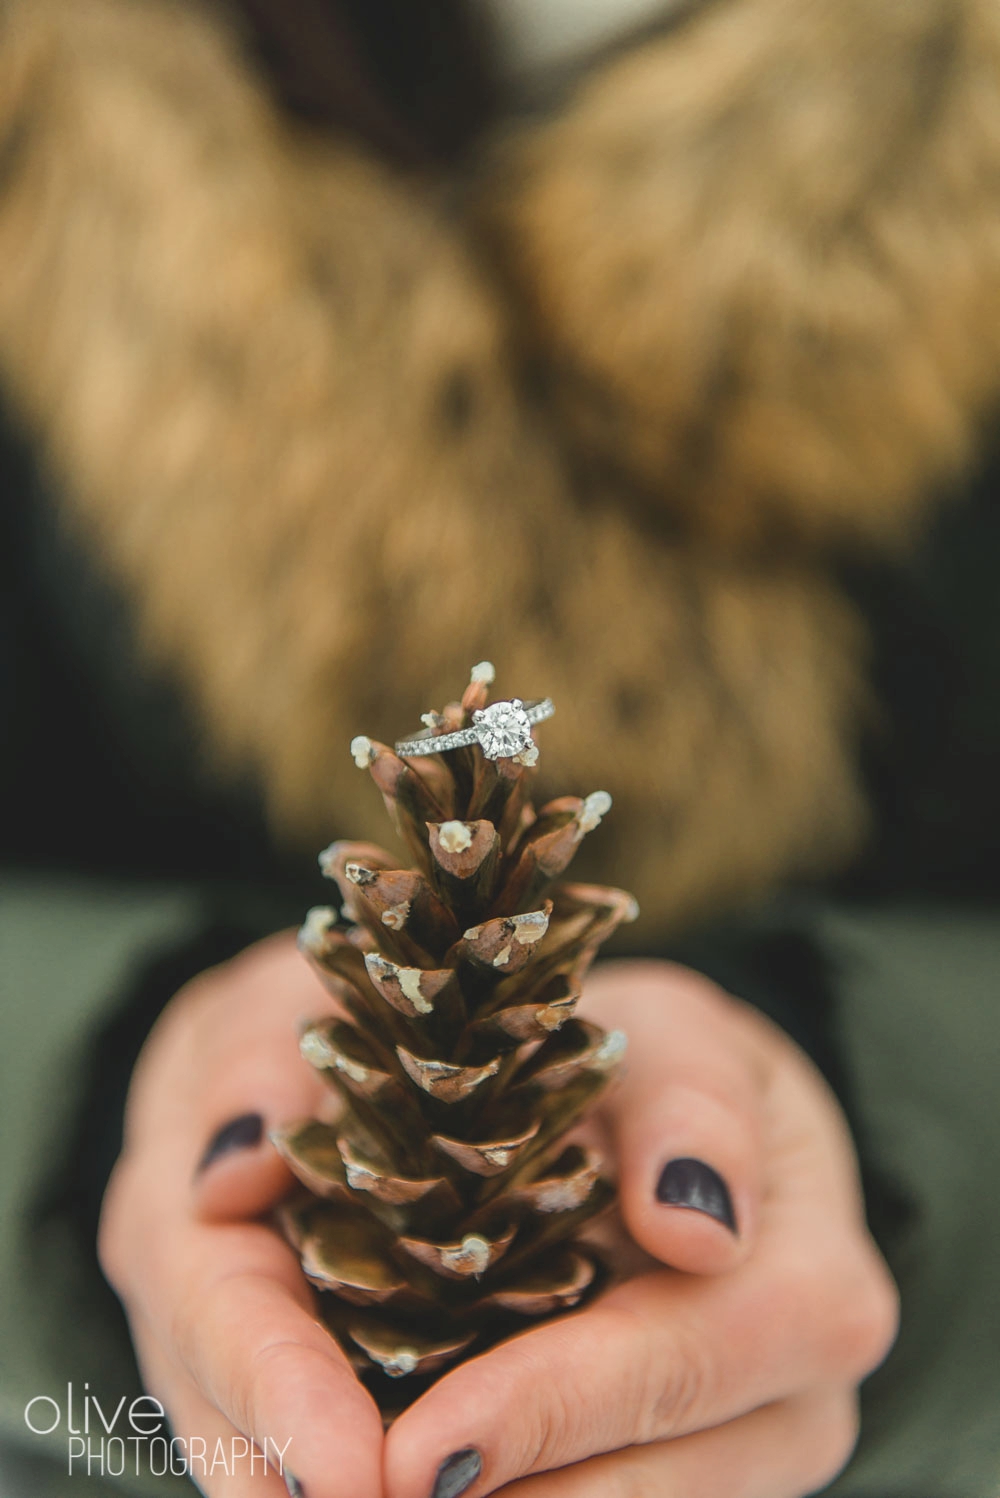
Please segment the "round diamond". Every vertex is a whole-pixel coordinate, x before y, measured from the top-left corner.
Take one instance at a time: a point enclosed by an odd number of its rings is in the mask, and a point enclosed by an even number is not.
[[[520,753],[531,744],[531,726],[526,713],[520,703],[499,701],[482,710],[476,721],[476,732],[485,756],[491,759],[510,758]]]

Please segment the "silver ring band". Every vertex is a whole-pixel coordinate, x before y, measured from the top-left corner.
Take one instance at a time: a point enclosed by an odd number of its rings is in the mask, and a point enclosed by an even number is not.
[[[555,710],[551,698],[526,702],[517,699],[496,702],[473,714],[473,725],[441,735],[429,727],[408,739],[399,741],[394,745],[396,754],[404,757],[437,754],[478,744],[486,757],[493,760],[517,756],[532,744],[531,727],[551,717]]]

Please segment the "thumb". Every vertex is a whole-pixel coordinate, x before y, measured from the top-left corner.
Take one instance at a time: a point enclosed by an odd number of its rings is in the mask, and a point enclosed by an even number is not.
[[[624,1076],[602,1109],[615,1143],[620,1173],[620,1202],[626,1226],[635,1241],[662,1262],[685,1271],[709,1274],[726,1272],[744,1261],[752,1246],[760,1209],[766,1067],[753,1019],[745,1009],[708,980],[687,969],[665,962],[627,961],[603,964],[592,973],[584,993],[583,1010],[603,1025],[624,1030],[629,1038]]]
[[[330,1091],[300,1053],[298,1037],[303,1021],[332,1011],[331,999],[286,932],[252,946],[224,968],[202,975],[186,995],[188,1058],[193,1054],[198,1075],[189,1079],[191,1091],[183,1117],[176,1120],[192,1170],[192,1204],[195,1215],[205,1222],[244,1219],[266,1212],[289,1191],[295,1179],[272,1140],[283,1128],[329,1110]]]
[[[199,1138],[201,1152],[193,1170],[192,1187],[194,1213],[204,1222],[251,1218],[267,1211],[289,1192],[296,1180],[275,1143],[286,1128],[329,1110],[329,1098],[321,1081],[300,1056],[291,1023],[286,1036],[276,1037],[271,1045],[237,1051],[227,1072],[204,1099]]]

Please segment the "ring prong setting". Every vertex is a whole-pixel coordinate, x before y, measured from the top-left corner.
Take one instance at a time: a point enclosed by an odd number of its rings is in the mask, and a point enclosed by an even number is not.
[[[532,742],[530,721],[519,699],[495,702],[483,710],[476,724],[477,737],[484,755],[491,760],[511,758],[524,751]]]

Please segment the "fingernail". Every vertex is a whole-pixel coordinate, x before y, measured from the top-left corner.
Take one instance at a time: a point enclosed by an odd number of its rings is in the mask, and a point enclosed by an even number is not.
[[[660,1203],[693,1209],[709,1215],[737,1234],[737,1225],[729,1189],[721,1175],[703,1161],[693,1158],[678,1158],[667,1163],[660,1175],[656,1189],[656,1198]]]
[[[291,1498],[306,1498],[305,1490],[296,1477],[290,1472],[286,1470],[284,1474],[285,1484],[288,1492]]]
[[[451,1455],[443,1462],[438,1471],[431,1498],[458,1498],[466,1492],[482,1471],[482,1458],[479,1452],[473,1448],[466,1448]]]
[[[196,1174],[200,1174],[220,1158],[236,1150],[254,1147],[260,1143],[263,1133],[263,1117],[257,1113],[247,1113],[236,1118],[223,1125],[213,1136],[199,1162]]]

